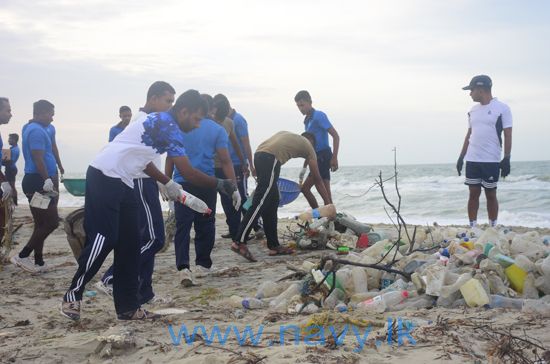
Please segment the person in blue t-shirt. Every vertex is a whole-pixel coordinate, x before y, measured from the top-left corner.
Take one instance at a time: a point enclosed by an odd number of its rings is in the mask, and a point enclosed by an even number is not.
[[[176,231],[174,240],[177,269],[182,272],[181,283],[185,288],[194,285],[194,278],[190,265],[189,252],[191,227],[194,226],[195,234],[194,240],[196,257],[195,261],[196,271],[201,275],[205,275],[211,272],[212,268],[211,252],[214,246],[215,238],[215,219],[217,196],[217,191],[211,188],[207,188],[190,183],[181,175],[171,160],[167,158],[165,174],[169,176],[173,173],[175,181],[181,184],[183,189],[204,201],[213,212],[207,216],[198,213],[178,202],[174,204],[175,209]],[[214,157],[219,158],[224,177],[235,181],[235,176],[228,149],[229,140],[226,131],[221,125],[207,117],[202,120],[199,128],[183,134],[183,139],[190,162],[193,167],[210,176],[215,176]],[[209,115],[213,100],[210,95],[205,94],[201,95],[205,102],[205,115]],[[236,201],[238,210],[241,201]]]
[[[52,123],[55,110],[53,104],[46,100],[39,100],[33,104],[33,118],[23,129],[23,140],[22,144],[25,163],[24,170],[25,174],[22,181],[22,188],[30,203],[35,193],[55,195],[53,179],[57,174],[57,167],[52,148],[52,142],[46,127]],[[43,259],[43,253],[44,241],[57,227],[59,223],[58,213],[56,204],[51,201],[46,209],[30,206],[34,222],[33,232],[28,242],[18,255],[12,257],[11,262],[22,269],[31,273],[41,273],[47,271],[47,266]],[[30,255],[34,251],[34,264],[30,259]]]
[[[308,91],[302,90],[297,93],[294,99],[299,110],[305,116],[304,123],[305,131],[315,135],[315,148],[319,170],[330,198],[332,200],[330,185],[330,171],[335,172],[338,168],[338,156],[340,140],[338,133],[329,120],[324,112],[312,108],[312,99]],[[312,208],[318,208],[318,204],[314,196],[311,191],[314,181],[310,173],[304,182],[304,177],[307,170],[305,162],[300,173],[299,178],[303,193]],[[330,146],[328,135],[332,136],[333,144],[333,151]]]
[[[110,131],[109,132],[109,137],[108,141],[110,142],[127,127],[129,123],[132,118],[132,112],[129,106],[121,106],[119,109],[119,116],[121,120],[115,126],[111,127]]]
[[[5,175],[6,179],[10,184],[13,191],[13,200],[15,205],[17,205],[17,194],[15,186],[16,177],[18,170],[16,164],[19,158],[20,154],[18,143],[19,139],[19,134],[13,133],[9,134],[8,141],[10,148],[10,158],[2,161],[2,163],[5,167]]]

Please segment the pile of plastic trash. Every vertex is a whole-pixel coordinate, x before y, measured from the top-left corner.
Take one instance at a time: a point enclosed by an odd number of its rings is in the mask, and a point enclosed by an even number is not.
[[[327,224],[346,226],[346,230],[339,235],[341,243],[343,235],[353,235],[353,250],[342,256],[333,254],[320,262],[304,261],[301,268],[305,275],[300,281],[264,282],[257,291],[255,297],[230,297],[230,303],[236,307],[251,309],[266,308],[276,312],[311,314],[321,310],[383,312],[422,308],[441,307],[451,308],[464,307],[508,308],[550,317],[550,257],[549,236],[540,236],[535,230],[520,234],[504,228],[464,229],[437,226],[417,229],[416,234],[409,230],[410,239],[416,242],[411,253],[409,238],[402,238],[399,245],[387,239],[371,242],[363,250],[357,235],[372,233],[370,229],[341,213],[335,221],[319,219],[309,225],[309,229],[315,229],[320,234],[324,233],[323,227]],[[399,273],[341,263],[340,258],[352,263],[375,264]],[[313,241],[312,236],[303,239]],[[361,226],[366,230],[357,231]]]
[[[370,225],[358,221],[352,216],[345,213],[337,213],[334,218],[328,217],[322,217],[311,222],[307,221],[302,225],[300,223],[300,230],[294,233],[293,240],[290,244],[293,247],[301,249],[327,249],[338,250],[346,252],[357,247],[362,248],[367,247],[369,243],[372,244],[383,239],[385,235],[381,232],[375,232]]]

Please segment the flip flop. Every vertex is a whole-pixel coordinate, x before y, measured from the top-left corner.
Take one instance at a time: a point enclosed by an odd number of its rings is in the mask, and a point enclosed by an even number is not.
[[[239,248],[241,247],[237,248],[232,245],[231,246],[231,250],[236,253],[240,255],[246,259],[251,262],[257,262],[257,260],[253,257],[251,253],[245,245],[244,246],[246,250],[243,251]]]
[[[279,246],[275,249],[270,249],[269,253],[268,254],[269,256],[286,255],[290,255],[294,253],[294,250],[291,248],[289,247]]]

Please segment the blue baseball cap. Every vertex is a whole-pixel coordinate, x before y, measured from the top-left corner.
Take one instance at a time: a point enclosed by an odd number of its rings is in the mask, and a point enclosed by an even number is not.
[[[463,87],[462,89],[465,90],[471,90],[476,87],[480,87],[491,88],[492,86],[492,81],[490,77],[486,75],[478,75],[473,77],[468,86]]]

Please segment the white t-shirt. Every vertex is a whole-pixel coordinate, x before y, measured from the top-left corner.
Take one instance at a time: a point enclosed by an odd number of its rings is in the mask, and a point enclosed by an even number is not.
[[[136,116],[132,119],[131,123],[137,122],[138,123],[143,123],[147,117],[149,115],[148,114],[141,110],[135,115]],[[159,171],[163,172],[163,170],[161,166],[161,157],[159,154],[157,158],[153,160],[154,165],[159,169]],[[151,178],[144,172],[143,172],[136,178]]]
[[[502,151],[502,130],[508,128],[512,128],[512,115],[509,107],[495,98],[493,98],[488,105],[476,104],[468,114],[469,118],[469,126],[471,129],[468,148],[465,157],[465,161],[476,162],[500,162]]]
[[[91,166],[100,170],[104,175],[115,178],[119,178],[129,187],[134,188],[133,180],[145,175],[143,171],[149,163],[158,159],[164,153],[171,157],[185,156],[183,134],[170,112],[150,113],[142,120],[136,120],[128,125],[114,140],[105,146],[92,162]]]

